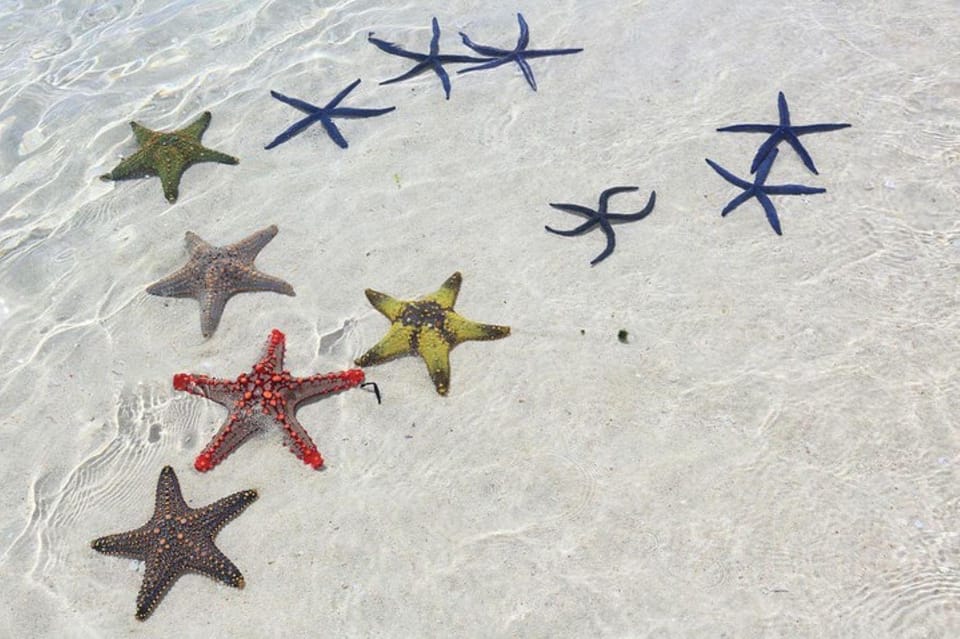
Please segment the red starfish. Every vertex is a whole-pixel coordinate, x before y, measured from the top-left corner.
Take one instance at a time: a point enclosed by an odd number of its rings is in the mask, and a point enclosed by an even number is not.
[[[295,418],[297,405],[309,399],[355,387],[364,382],[364,372],[359,369],[319,374],[304,378],[295,377],[282,368],[286,335],[275,328],[267,341],[263,358],[247,373],[242,374],[235,380],[216,379],[204,375],[176,374],[173,378],[174,388],[210,399],[228,408],[229,416],[215,436],[197,457],[194,464],[198,471],[205,472],[214,467],[251,436],[273,424],[283,427],[287,444],[293,453],[305,463],[317,469],[324,465],[323,458],[307,432]]]

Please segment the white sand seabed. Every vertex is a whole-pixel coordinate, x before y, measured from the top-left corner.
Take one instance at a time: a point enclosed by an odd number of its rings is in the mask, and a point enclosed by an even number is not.
[[[955,2],[742,2],[694,1],[387,4],[357,0],[323,8],[288,2],[0,3],[0,637],[318,636],[370,637],[960,637],[960,414],[958,280],[960,273],[960,20]],[[286,366],[296,375],[346,368],[388,328],[362,294],[367,286],[407,299],[431,292],[457,269],[465,276],[456,309],[471,319],[513,326],[510,338],[455,349],[450,397],[437,397],[419,358],[408,358],[366,370],[384,393],[384,404],[357,390],[319,401],[297,413],[328,461],[322,473],[298,463],[273,431],[250,441],[209,474],[193,471],[192,460],[224,418],[222,407],[171,389],[176,371],[234,377],[254,364],[272,327],[288,334]],[[246,576],[242,591],[191,574],[180,579],[146,623],[133,618],[142,565],[92,552],[90,539],[140,526],[150,516],[157,476],[165,463],[177,469],[188,503],[198,507],[237,490],[257,488],[261,498],[219,534],[217,543]],[[196,302],[148,296],[143,289],[184,263],[183,232],[225,245],[273,223],[281,230],[256,263],[295,286],[296,298],[263,293],[233,297],[214,337],[202,339]],[[775,197],[785,235],[775,236],[755,200],[722,219],[720,209],[739,192],[703,163],[707,157],[743,176],[763,135],[716,133],[718,125],[774,121],[781,89],[796,123],[851,122],[850,129],[803,138],[821,173],[813,176],[784,144],[769,181],[825,187],[825,195]],[[380,87],[410,66],[367,43],[367,33],[424,51],[437,15],[445,53],[464,52],[456,32],[508,48],[516,40],[518,9],[530,23],[532,48],[583,46],[583,54],[532,61],[540,91],[530,91],[515,65],[457,76],[447,102],[434,75]],[[157,178],[107,184],[96,179],[136,148],[128,121],[163,130],[181,127],[206,109],[214,113],[204,144],[240,158],[239,166],[199,165],[186,172],[177,204],[165,202]],[[363,81],[344,105],[398,108],[379,118],[340,123],[351,148],[342,152],[317,125],[271,152],[262,147],[301,115],[268,95],[270,88],[321,105],[359,76]],[[579,223],[548,202],[595,204],[600,191],[619,184],[641,188],[611,199],[611,211],[638,211],[656,189],[657,209],[644,221],[618,226],[616,253],[594,268],[588,262],[604,248],[599,231],[570,240],[543,231]]]

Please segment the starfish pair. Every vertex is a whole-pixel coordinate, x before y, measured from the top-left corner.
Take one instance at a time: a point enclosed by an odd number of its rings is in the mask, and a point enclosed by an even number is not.
[[[439,77],[447,100],[450,98],[451,84],[449,76],[444,68],[444,64],[455,63],[479,63],[474,66],[459,70],[458,74],[497,67],[512,62],[517,64],[531,88],[536,92],[537,86],[533,72],[527,59],[579,53],[583,48],[551,49],[536,50],[527,48],[529,43],[529,28],[521,13],[517,13],[520,33],[516,44],[513,49],[504,49],[474,43],[464,32],[459,33],[465,46],[484,57],[461,55],[439,54],[440,27],[435,16],[431,20],[432,35],[428,52],[422,53],[408,51],[393,43],[373,37],[373,33],[368,34],[368,41],[386,53],[414,60],[416,64],[403,74],[381,82],[382,85],[396,83],[418,75],[424,71],[431,70]]]
[[[740,124],[719,128],[718,132],[760,132],[769,134],[768,138],[762,143],[754,157],[751,166],[751,173],[756,174],[752,183],[736,176],[709,159],[706,159],[707,164],[726,180],[745,191],[728,203],[722,211],[723,217],[751,198],[756,197],[761,204],[771,227],[779,235],[783,235],[778,215],[769,195],[823,194],[827,189],[794,184],[776,185],[766,185],[766,179],[778,153],[778,145],[785,140],[797,153],[806,167],[814,174],[818,174],[812,158],[800,141],[799,136],[812,133],[832,131],[850,127],[848,123],[829,123],[797,126],[791,123],[789,110],[784,93],[779,91],[778,100],[779,124]]]

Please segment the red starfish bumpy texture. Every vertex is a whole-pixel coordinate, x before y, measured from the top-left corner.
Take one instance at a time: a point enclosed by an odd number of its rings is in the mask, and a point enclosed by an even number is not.
[[[218,464],[252,435],[273,425],[279,425],[284,431],[286,443],[292,452],[305,463],[317,469],[323,466],[324,460],[308,433],[296,419],[295,412],[300,403],[322,395],[334,393],[360,385],[365,379],[363,371],[359,369],[319,374],[304,378],[295,377],[282,368],[286,336],[275,328],[267,341],[263,357],[252,369],[250,373],[241,374],[235,381],[181,373],[173,377],[174,388],[210,399],[228,408],[229,416],[214,437],[196,459],[194,464],[197,471],[206,472]]]

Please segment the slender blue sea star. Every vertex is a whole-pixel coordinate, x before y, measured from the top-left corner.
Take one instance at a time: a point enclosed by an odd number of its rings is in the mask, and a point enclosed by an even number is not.
[[[275,91],[271,91],[271,95],[278,100],[308,114],[306,118],[299,120],[279,135],[264,148],[269,150],[290,139],[316,122],[320,122],[333,141],[342,148],[348,148],[348,143],[334,123],[332,118],[364,118],[378,116],[393,111],[395,107],[372,109],[338,107],[339,102],[351,92],[362,81],[358,79],[344,89],[323,107],[318,107],[301,100],[283,95]]]
[[[831,131],[851,127],[849,123],[833,123],[796,126],[791,124],[787,102],[783,92],[779,92],[778,98],[779,124],[741,124],[718,128],[718,132],[761,132],[771,134],[768,138],[759,148],[753,160],[751,167],[751,173],[757,172],[759,166],[782,141],[787,141],[799,155],[807,168],[817,175],[818,172],[811,157],[799,140],[798,136],[811,133]]]
[[[631,214],[622,214],[608,213],[608,199],[613,195],[620,193],[638,191],[640,187],[626,186],[610,188],[602,192],[599,199],[599,205],[596,211],[580,205],[561,203],[549,203],[552,208],[586,216],[588,220],[574,229],[563,231],[554,229],[549,226],[545,226],[546,230],[555,234],[567,237],[583,234],[598,224],[606,237],[606,247],[598,256],[591,261],[591,265],[595,265],[611,254],[615,247],[615,237],[611,222],[624,222],[640,220],[647,216],[654,208],[656,197],[655,191],[651,193],[647,203],[641,211]]]
[[[775,208],[768,195],[787,195],[824,193],[827,189],[793,184],[779,185],[766,185],[765,183],[772,165],[778,153],[774,147],[758,168],[752,184],[732,174],[707,158],[706,161],[719,175],[729,182],[741,188],[745,191],[730,201],[722,211],[723,217],[751,198],[755,196],[761,204],[773,229],[778,235],[782,235],[779,219]]]
[[[533,58],[573,54],[581,52],[583,48],[528,50],[529,34],[528,26],[521,13],[517,14],[520,31],[515,49],[508,50],[476,44],[464,33],[460,32],[463,43],[472,50],[490,59],[478,65],[459,70],[458,74],[484,69],[490,69],[513,61],[517,63],[530,86],[536,91],[537,87],[533,72],[526,58]]]
[[[439,41],[440,31],[437,19],[432,17],[432,36],[430,44],[429,53],[419,53],[407,51],[393,43],[373,37],[373,33],[368,34],[368,41],[387,53],[416,60],[416,64],[406,72],[393,78],[380,82],[383,85],[399,82],[417,75],[429,69],[433,70],[440,79],[447,99],[450,98],[451,85],[449,76],[443,67],[444,63],[459,63],[482,62],[483,58],[465,55],[451,55],[439,53]]]

